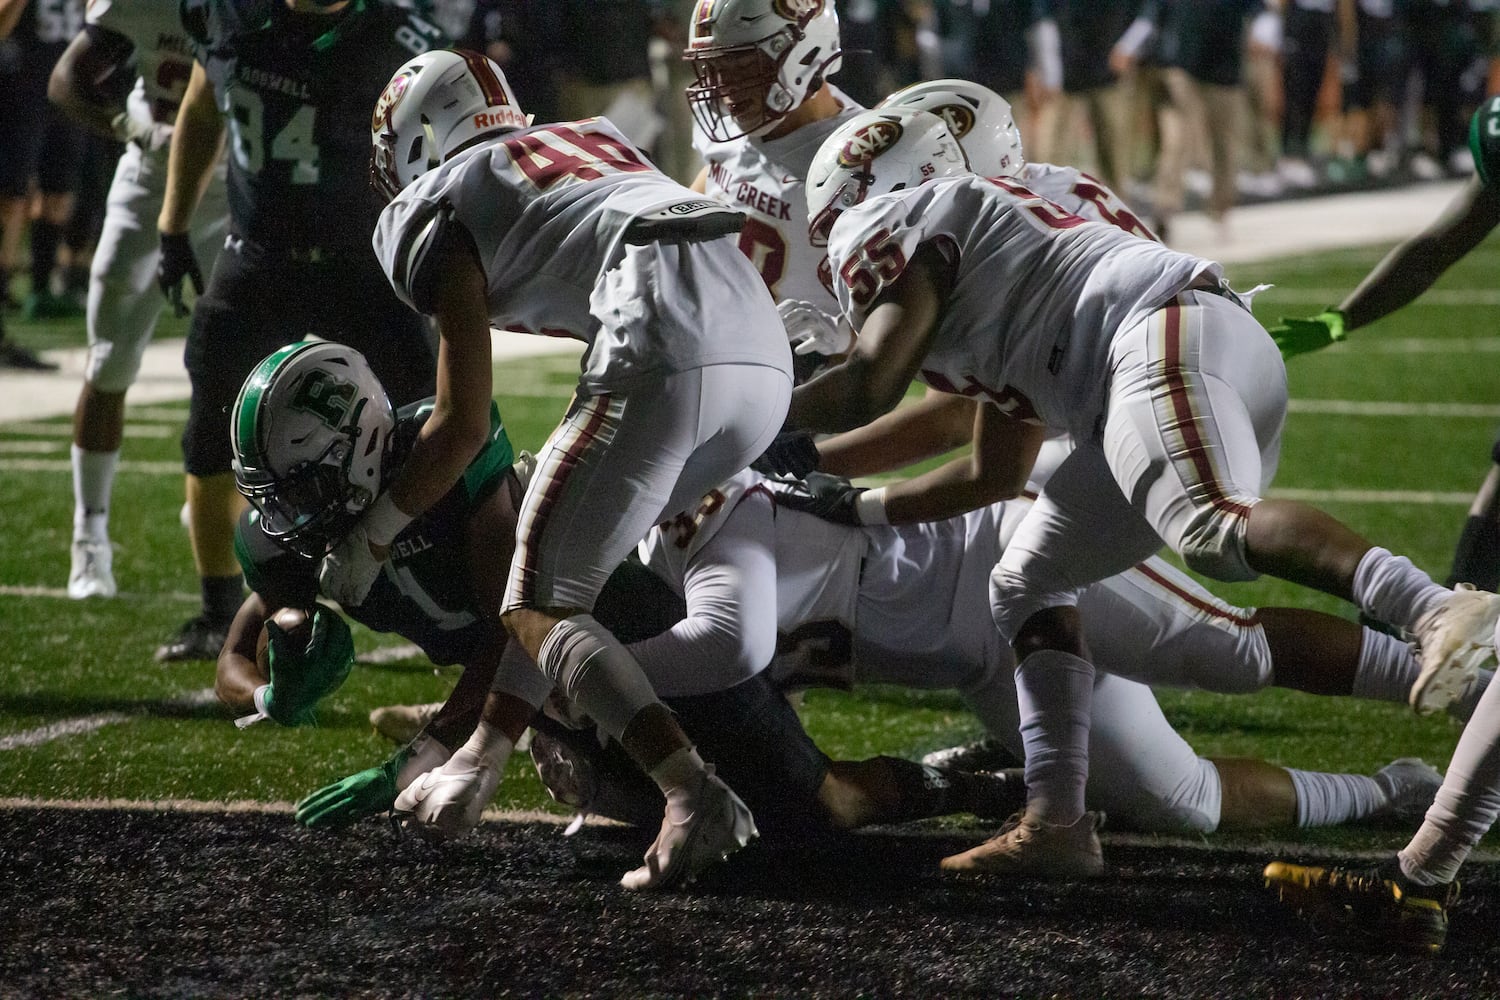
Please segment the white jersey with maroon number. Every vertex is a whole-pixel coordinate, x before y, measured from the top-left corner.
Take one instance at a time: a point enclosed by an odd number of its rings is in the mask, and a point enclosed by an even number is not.
[[[89,0],[85,17],[87,23],[126,36],[135,47],[135,59],[139,78],[129,98],[132,103],[144,102],[154,121],[173,124],[192,71],[193,57],[187,36],[181,25],[176,0]]]
[[[812,159],[824,140],[844,122],[865,110],[858,103],[833,87],[842,108],[837,115],[803,125],[787,135],[772,139],[742,137],[724,142],[712,142],[699,128],[694,130],[693,143],[707,165],[706,193],[747,214],[748,220],[739,237],[740,250],[753,262],[776,299],[807,301],[837,316],[837,301],[818,271],[826,266],[826,251],[809,243],[805,181]]]
[[[1159,242],[1156,235],[1106,184],[1073,167],[1027,162],[1015,179],[1028,189],[1071,213],[1088,220],[1106,223],[1133,235]]]
[[[598,118],[515,131],[461,153],[416,180],[383,210],[372,243],[398,295],[408,303],[424,267],[433,266],[428,255],[439,214],[447,206],[473,240],[487,274],[490,321],[498,328],[539,335],[572,337],[590,344],[584,363],[584,387],[603,390],[624,385],[634,373],[664,374],[728,362],[787,367],[785,340],[779,334],[754,336],[731,321],[686,324],[654,320],[684,303],[702,319],[716,289],[681,287],[674,274],[625,274],[628,243],[671,238],[639,234],[644,226],[656,231],[725,213],[724,206],[707,200],[663,175],[608,120]],[[733,248],[728,236],[703,243],[703,253],[715,253],[718,241]],[[731,310],[744,289],[726,291]],[[744,284],[754,286],[754,270],[744,265]]]
[[[955,284],[918,378],[937,389],[991,401],[1012,417],[1088,435],[1103,405],[1111,343],[1116,335],[1202,277],[1218,282],[1220,266],[1070,213],[1014,181],[967,176],[935,180],[910,190],[880,196],[843,213],[832,228],[829,257],[842,310],[858,331],[875,296],[900,276],[919,246],[933,242],[954,262]]]

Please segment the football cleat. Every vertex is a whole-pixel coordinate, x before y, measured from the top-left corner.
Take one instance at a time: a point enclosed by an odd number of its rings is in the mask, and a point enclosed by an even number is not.
[[[1058,879],[1090,878],[1103,872],[1102,848],[1097,833],[1103,822],[1103,813],[1088,812],[1070,825],[1064,826],[1035,819],[1024,811],[1013,815],[995,836],[971,850],[942,859],[941,868],[946,871],[964,873],[995,873]]]
[[[1419,647],[1421,670],[1410,691],[1409,702],[1417,714],[1426,715],[1443,710],[1462,696],[1480,669],[1496,664],[1495,632],[1500,613],[1500,595],[1477,590],[1471,584],[1459,584],[1439,606],[1421,616],[1414,626],[1414,635]]]
[[[977,773],[984,772],[995,772],[1019,766],[1025,763],[1008,750],[1002,741],[993,737],[987,737],[976,742],[935,750],[923,756],[919,762],[927,766]]]
[[[1277,891],[1279,899],[1319,927],[1347,932],[1363,940],[1407,952],[1435,954],[1443,948],[1447,932],[1447,908],[1457,900],[1460,890],[1457,882],[1433,886],[1420,886],[1409,883],[1401,874],[1395,859],[1375,869],[1355,870],[1337,867],[1325,868],[1274,861],[1267,865],[1263,874],[1266,886]]]
[[[199,660],[217,660],[227,636],[227,623],[222,625],[209,622],[204,616],[198,616],[184,623],[175,634],[156,650],[154,658],[159,663]]]
[[[1443,774],[1420,758],[1400,758],[1379,769],[1372,777],[1387,798],[1387,805],[1377,812],[1376,816],[1391,816],[1413,819],[1420,819],[1432,803],[1436,793],[1443,781]]]
[[[108,539],[81,538],[73,540],[71,548],[71,565],[68,583],[68,595],[71,599],[80,600],[92,597],[113,598],[117,593],[117,586],[112,573],[112,547]]]
[[[645,855],[645,865],[623,875],[621,884],[625,889],[634,891],[664,889],[689,881],[704,869],[743,847],[758,834],[750,810],[724,782],[716,777],[710,764],[701,777],[697,790],[689,797],[681,818],[674,818],[675,807],[669,802],[659,833]]]
[[[477,827],[483,811],[495,794],[502,776],[502,769],[494,767],[465,746],[458,751],[443,765],[416,777],[396,798],[393,811],[404,827],[430,841],[438,842],[458,839]]]
[[[444,702],[412,705],[395,705],[378,707],[369,713],[369,722],[376,733],[393,742],[404,745],[414,739],[438,713]]]

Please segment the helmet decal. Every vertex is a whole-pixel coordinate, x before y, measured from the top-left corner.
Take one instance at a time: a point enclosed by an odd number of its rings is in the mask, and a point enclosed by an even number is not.
[[[890,119],[882,119],[860,128],[848,138],[839,151],[837,161],[840,166],[853,167],[870,162],[894,146],[900,139],[903,133],[902,124]]]
[[[824,0],[772,0],[772,10],[786,20],[800,24],[804,24],[820,13],[824,6]]]
[[[421,71],[421,65],[401,70],[390,80],[378,99],[375,107],[371,126],[372,132],[378,132],[384,126],[403,98],[411,82]]]
[[[335,429],[342,428],[349,418],[357,390],[352,382],[338,377],[325,369],[314,369],[298,382],[288,405],[295,409],[313,414],[329,427]]]
[[[973,128],[976,122],[975,114],[971,108],[961,104],[947,104],[940,107],[932,109],[933,113],[944,119],[955,139],[962,140]]]

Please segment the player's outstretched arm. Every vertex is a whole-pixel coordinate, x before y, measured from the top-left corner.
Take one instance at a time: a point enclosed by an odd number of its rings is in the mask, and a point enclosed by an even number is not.
[[[269,682],[269,677],[257,662],[257,642],[265,622],[275,609],[269,609],[260,595],[253,592],[247,596],[228,629],[225,643],[217,662],[215,692],[219,700],[238,715],[255,711],[253,696],[255,689]]]
[[[193,254],[188,233],[193,215],[211,178],[213,167],[221,151],[224,129],[211,83],[202,64],[195,62],[172,133],[163,203],[157,224],[161,234],[162,252],[158,268],[158,282],[177,316],[185,316],[188,310],[182,295],[182,282],[191,280],[196,294],[202,294],[204,287],[203,275]]]
[[[930,390],[922,399],[902,405],[867,425],[819,441],[817,447],[820,457],[819,468],[823,471],[846,477],[868,476],[896,470],[969,444],[973,437],[976,403],[969,398]]]
[[[826,432],[844,431],[865,425],[896,407],[916,374],[935,333],[950,283],[947,263],[936,248],[926,244],[915,253],[906,269],[875,301],[858,334],[857,342],[845,361],[794,390],[785,426],[790,429]]]
[[[140,121],[132,119],[125,104],[102,91],[98,83],[129,61],[135,46],[126,36],[97,25],[90,25],[74,37],[53,68],[48,85],[48,99],[74,121],[96,134],[123,142],[138,139],[151,149],[161,148],[161,142],[151,143],[151,137],[156,133],[164,140],[170,138],[170,125],[158,126],[145,114]]]

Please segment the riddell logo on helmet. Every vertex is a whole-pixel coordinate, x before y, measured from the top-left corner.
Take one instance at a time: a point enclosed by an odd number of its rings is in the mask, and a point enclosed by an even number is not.
[[[417,70],[404,70],[389,82],[377,101],[372,120],[372,132],[379,132],[384,124],[394,112],[416,74]]]
[[[785,20],[796,22],[800,25],[804,25],[822,12],[825,5],[825,0],[773,0],[772,5],[773,11]]]
[[[854,167],[868,162],[878,157],[895,145],[904,133],[900,122],[889,120],[879,120],[859,129],[848,139],[838,153],[837,162],[842,167]]]
[[[478,128],[513,127],[524,127],[524,123],[518,124],[518,115],[512,110],[506,109],[501,111],[489,112],[480,112],[473,115],[473,127]]]
[[[970,108],[959,104],[948,104],[935,109],[934,112],[946,122],[952,135],[957,139],[962,139],[973,129],[976,120],[974,113]]]

